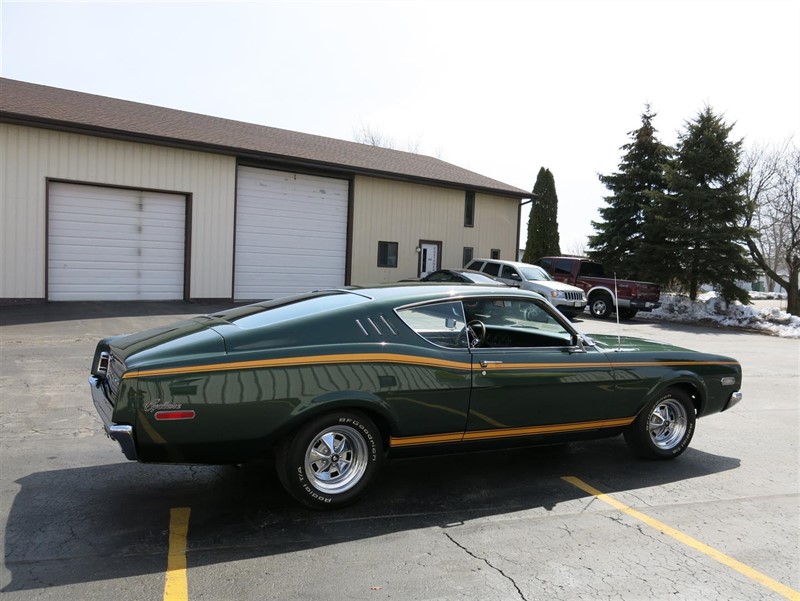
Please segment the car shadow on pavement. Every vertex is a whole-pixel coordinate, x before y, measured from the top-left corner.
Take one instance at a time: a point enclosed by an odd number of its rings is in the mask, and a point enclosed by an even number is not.
[[[376,485],[359,503],[333,512],[312,511],[299,506],[283,490],[270,463],[262,462],[241,466],[177,466],[125,463],[33,473],[20,479],[5,531],[5,565],[12,576],[1,592],[31,590],[160,573],[166,571],[171,507],[191,507],[187,552],[188,568],[302,551],[413,530],[450,527],[472,520],[522,511],[545,516],[558,505],[586,497],[585,493],[560,479],[564,476],[575,476],[609,494],[653,487],[739,468],[739,460],[690,449],[673,462],[641,461],[630,454],[621,437],[601,440],[563,445],[388,461]]]

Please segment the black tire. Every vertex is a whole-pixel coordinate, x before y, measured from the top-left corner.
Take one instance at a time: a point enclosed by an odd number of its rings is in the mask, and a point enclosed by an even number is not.
[[[606,319],[610,315],[614,308],[612,297],[607,293],[597,293],[590,298],[589,303],[591,315],[597,318]]]
[[[355,502],[371,485],[379,471],[384,459],[383,442],[379,431],[371,419],[357,411],[341,411],[320,416],[308,422],[301,427],[278,448],[276,455],[276,469],[279,477],[286,490],[297,500],[307,506],[316,509],[333,509]]]
[[[655,400],[649,402],[633,423],[624,432],[625,439],[630,448],[642,457],[650,459],[671,459],[683,453],[689,445],[694,433],[696,421],[695,408],[691,398],[685,391],[675,388],[668,389]]]
[[[618,308],[618,314],[621,319],[631,319],[635,317],[638,312],[638,309],[624,308]]]

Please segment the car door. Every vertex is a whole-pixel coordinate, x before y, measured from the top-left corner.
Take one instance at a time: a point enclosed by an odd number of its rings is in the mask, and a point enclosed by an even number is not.
[[[399,428],[392,434],[392,447],[401,447],[456,442],[461,440],[466,426],[471,389],[471,357],[468,349],[462,302],[455,300],[400,307],[395,314],[419,337],[414,343],[394,347],[395,358],[382,376],[385,383],[391,384],[384,398],[390,406]]]
[[[481,328],[473,322],[478,321],[485,325],[486,335],[482,342],[472,350],[472,391],[465,440],[482,440],[581,431],[628,424],[632,420],[630,399],[617,394],[614,370],[605,354],[590,346],[577,344],[577,334],[543,301],[496,296],[465,303],[466,319],[479,336]]]
[[[497,277],[506,284],[520,286],[524,280],[517,270],[513,267],[508,265],[503,265]]]

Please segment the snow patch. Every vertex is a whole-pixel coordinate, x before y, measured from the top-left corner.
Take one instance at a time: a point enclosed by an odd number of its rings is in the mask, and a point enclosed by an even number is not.
[[[685,323],[696,323],[755,330],[787,338],[800,338],[800,317],[789,314],[777,307],[760,309],[751,305],[743,305],[739,302],[727,303],[714,292],[708,292],[698,296],[697,301],[691,301],[687,296],[663,293],[660,298],[661,308],[650,312],[639,312],[638,318]],[[760,293],[751,293],[751,299],[779,299],[781,295]]]

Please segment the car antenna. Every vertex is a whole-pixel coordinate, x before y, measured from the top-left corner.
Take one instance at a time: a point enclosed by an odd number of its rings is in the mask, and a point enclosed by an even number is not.
[[[614,271],[614,301],[616,318],[618,343],[617,352],[621,351],[621,340],[620,323],[618,302],[617,281],[617,275]]]

